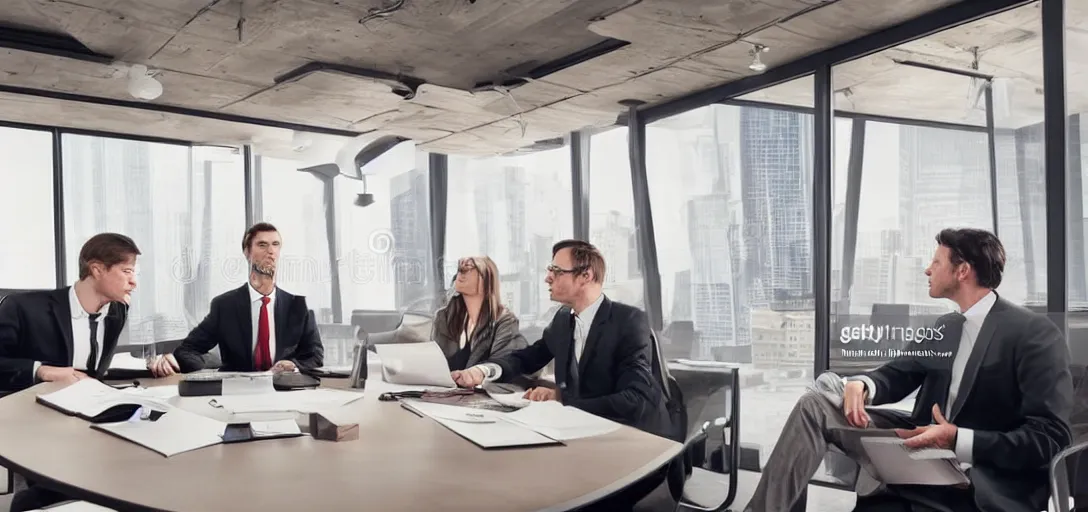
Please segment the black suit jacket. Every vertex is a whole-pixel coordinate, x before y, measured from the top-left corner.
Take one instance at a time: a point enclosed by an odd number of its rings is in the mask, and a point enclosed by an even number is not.
[[[208,314],[173,353],[182,371],[187,373],[204,368],[203,355],[218,345],[223,364],[221,371],[254,371],[252,311],[248,283],[239,288],[224,293],[212,299]],[[291,360],[301,369],[310,369],[323,366],[323,348],[313,314],[306,305],[305,297],[293,295],[277,287],[274,305],[275,353],[272,361]]]
[[[556,384],[561,402],[593,414],[664,437],[669,437],[672,431],[663,392],[651,373],[652,347],[648,321],[642,310],[620,303],[611,301],[605,296],[591,325],[580,361],[575,362],[573,350],[574,319],[568,307],[560,309],[539,340],[532,345],[492,361],[502,367],[500,380],[509,381],[523,375],[535,374],[554,359]]]
[[[0,302],[0,392],[14,392],[32,386],[35,381],[33,370],[35,360],[49,366],[73,367],[73,346],[72,319],[69,299],[70,287],[54,290],[29,292],[8,296]],[[118,338],[126,322],[128,306],[120,302],[112,302],[106,315],[101,322],[101,345],[102,349],[97,372],[88,372],[93,378],[103,374],[108,369],[117,345]]]
[[[973,466],[968,475],[975,489],[974,498],[979,510],[998,512],[1036,512],[1047,509],[1048,489],[1047,468],[1052,458],[1071,443],[1072,435],[1069,420],[1074,400],[1068,348],[1061,332],[1048,318],[998,298],[984,321],[963,374],[955,403],[946,406],[951,375],[951,358],[898,358],[867,374],[876,385],[873,405],[899,402],[920,386],[911,420],[916,425],[932,424],[932,406],[937,403],[948,420],[959,427],[974,429]]]

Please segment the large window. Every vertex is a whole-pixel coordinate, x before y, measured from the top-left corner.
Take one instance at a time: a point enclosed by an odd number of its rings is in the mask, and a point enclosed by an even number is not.
[[[0,218],[5,219],[0,225],[0,237],[5,246],[0,252],[0,288],[17,289],[52,288],[56,286],[53,201],[52,136],[50,132],[0,127],[0,191]]]
[[[337,196],[336,203],[339,243],[339,262],[345,320],[350,319],[351,310],[361,309],[433,311],[435,301],[430,226],[428,153],[417,151],[413,143],[407,142],[395,147],[366,166],[366,193],[373,194],[373,204],[361,206],[355,202],[364,191],[363,183],[343,177],[337,178]]]
[[[230,151],[67,134],[62,136],[67,267],[69,281],[78,280],[78,255],[84,241],[100,232],[117,232],[130,236],[143,252],[137,263],[138,287],[133,295],[128,323],[128,342],[135,344],[183,338],[205,313],[211,297],[245,281],[244,264],[240,272],[231,253],[239,246],[244,229],[243,176],[240,157]]]
[[[814,298],[812,264],[812,115],[761,107],[712,105],[650,124],[647,128],[647,172],[661,280],[665,326],[661,337],[667,357],[736,363],[742,365],[743,441],[762,444],[764,457],[768,457],[788,414],[812,377],[814,346]],[[705,411],[707,418],[722,414],[721,409]],[[713,397],[707,403],[725,403]]]
[[[604,292],[612,299],[644,309],[643,298],[643,278],[639,260],[636,223],[628,147],[627,127],[613,129],[593,135],[590,139],[590,223],[590,241],[601,251],[606,263]]]
[[[446,279],[452,279],[458,258],[474,255],[486,255],[494,260],[500,273],[501,292],[504,304],[519,316],[522,330],[531,342],[537,339],[558,308],[550,299],[545,280],[545,269],[552,259],[551,248],[556,241],[573,236],[572,190],[569,147],[518,156],[469,159],[454,156],[449,159],[449,184],[446,232]]]

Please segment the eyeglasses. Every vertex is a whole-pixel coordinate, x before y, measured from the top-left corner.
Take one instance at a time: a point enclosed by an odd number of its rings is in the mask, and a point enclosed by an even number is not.
[[[576,274],[584,272],[588,267],[583,266],[570,269],[565,269],[553,264],[546,267],[546,271],[554,275],[560,275],[568,273],[572,274]]]
[[[457,273],[463,275],[464,275],[477,270],[477,268],[473,266],[463,266],[458,269]]]

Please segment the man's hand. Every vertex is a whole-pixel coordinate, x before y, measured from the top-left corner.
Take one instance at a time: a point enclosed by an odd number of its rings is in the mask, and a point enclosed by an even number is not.
[[[845,383],[843,399],[843,408],[844,414],[849,424],[857,428],[867,428],[870,423],[870,418],[865,410],[865,406],[867,390],[863,382],[859,381],[849,381]]]
[[[274,373],[291,372],[296,370],[298,368],[294,362],[287,360],[283,360],[274,364],[271,370]]]
[[[86,374],[71,367],[60,367],[41,365],[36,372],[36,376],[39,381],[46,382],[58,382],[70,384],[88,378]]]
[[[160,356],[148,365],[148,369],[151,370],[153,377],[160,378],[170,376],[180,373],[180,367],[175,358],[172,354],[167,354]]]
[[[451,372],[451,378],[453,379],[457,386],[464,388],[473,388],[483,383],[485,379],[484,373],[480,368],[472,367],[465,370]]]
[[[523,396],[523,398],[533,401],[540,401],[557,400],[556,390],[551,388],[541,387],[535,387],[528,390]]]
[[[896,435],[907,440],[903,443],[909,448],[938,448],[954,450],[958,428],[946,420],[941,413],[938,405],[934,404],[932,411],[936,424],[908,430],[904,429],[896,429]]]

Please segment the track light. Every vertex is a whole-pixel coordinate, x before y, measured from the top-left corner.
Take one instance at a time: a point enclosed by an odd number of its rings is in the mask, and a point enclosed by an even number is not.
[[[135,64],[129,69],[128,76],[128,85],[127,87],[129,94],[135,98],[145,100],[153,100],[161,96],[163,89],[162,84],[148,73],[148,69],[145,65]]]
[[[767,67],[761,60],[760,54],[769,51],[768,47],[761,44],[753,44],[753,48],[749,52],[749,53],[753,60],[748,67],[752,70],[758,72],[766,71]]]

